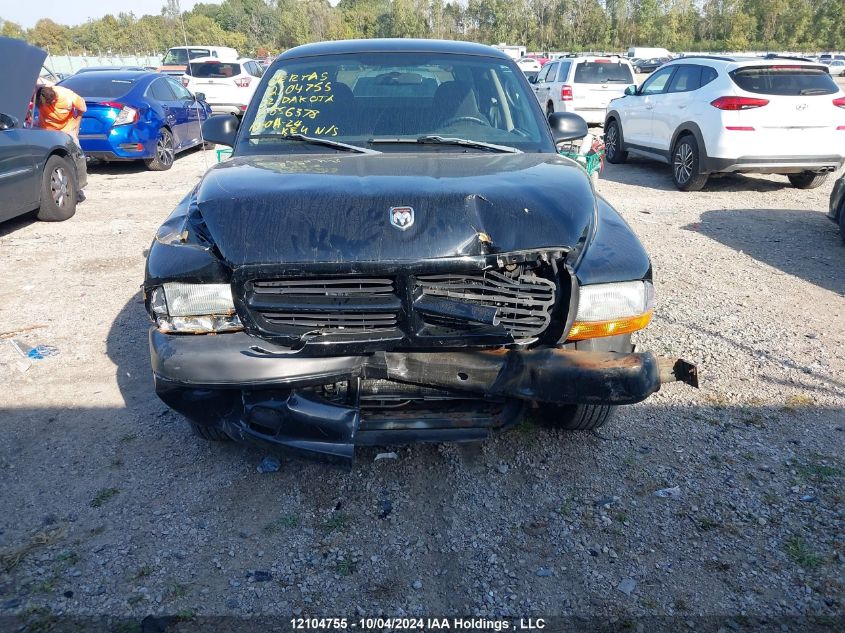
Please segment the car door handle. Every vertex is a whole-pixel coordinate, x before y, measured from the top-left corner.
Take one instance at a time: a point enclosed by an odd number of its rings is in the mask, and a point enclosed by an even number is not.
[[[651,104],[646,104],[645,107],[647,110],[651,110],[655,107]]]

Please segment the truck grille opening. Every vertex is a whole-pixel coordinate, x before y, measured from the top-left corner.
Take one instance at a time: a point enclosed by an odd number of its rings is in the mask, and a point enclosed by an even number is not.
[[[351,278],[318,278],[287,280],[257,280],[252,282],[247,301],[249,308],[261,317],[271,329],[298,329],[301,333],[315,331],[363,332],[396,327],[401,303],[395,292],[394,280],[387,278]]]
[[[546,330],[551,320],[551,312],[555,301],[556,287],[553,281],[543,278],[530,271],[521,272],[511,276],[495,271],[486,271],[485,273],[473,275],[429,275],[416,277],[416,291],[424,296],[433,297],[496,308],[499,323],[519,343],[531,342]],[[449,319],[425,317],[426,321],[434,325],[449,326]]]

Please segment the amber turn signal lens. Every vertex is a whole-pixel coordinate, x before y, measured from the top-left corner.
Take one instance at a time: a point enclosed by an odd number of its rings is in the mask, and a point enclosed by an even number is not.
[[[652,312],[650,311],[644,314],[633,317],[629,317],[605,321],[589,322],[585,321],[580,322],[576,321],[573,325],[571,329],[567,340],[571,341],[588,339],[611,336],[630,333],[644,328],[650,323],[652,316]]]

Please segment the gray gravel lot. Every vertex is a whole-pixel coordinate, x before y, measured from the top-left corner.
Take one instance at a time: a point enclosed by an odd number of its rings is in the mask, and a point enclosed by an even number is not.
[[[140,298],[145,253],[155,229],[215,157],[195,152],[179,158],[171,172],[151,173],[130,164],[93,168],[85,202],[71,221],[55,225],[21,219],[0,225],[0,333],[41,325],[16,337],[24,343],[55,345],[60,355],[35,362],[24,374],[13,368],[7,341],[0,341],[5,386],[0,395],[0,615],[17,614],[42,625],[55,615],[119,613],[139,618],[149,614],[410,614],[571,615],[628,618],[646,615],[714,616],[740,624],[745,616],[825,615],[843,618],[845,574],[845,254],[835,226],[824,217],[831,182],[812,192],[790,189],[785,176],[716,178],[700,193],[675,192],[667,167],[643,161],[607,168],[597,187],[629,222],[653,256],[658,302],[656,321],[636,340],[641,348],[686,357],[702,366],[703,389],[670,386],[644,403],[626,409],[599,433],[566,433],[526,423],[479,446],[423,445],[397,449],[398,459],[374,461],[376,450],[362,450],[352,470],[286,459],[277,473],[256,473],[264,452],[252,447],[203,443],[153,395],[146,344],[147,319]],[[678,486],[678,498],[659,498],[655,490]]]

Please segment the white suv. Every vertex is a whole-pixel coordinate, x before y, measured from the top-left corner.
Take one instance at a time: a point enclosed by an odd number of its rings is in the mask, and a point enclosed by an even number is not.
[[[793,186],[804,189],[816,187],[845,162],[845,96],[822,65],[795,58],[729,57],[685,57],[668,63],[649,77],[639,89],[630,90],[609,104],[605,124],[606,157],[610,163],[623,163],[629,151],[670,164],[675,185],[684,191],[701,190],[712,172],[746,172],[787,174]]]
[[[182,84],[193,93],[203,93],[206,101],[210,106],[213,114],[232,114],[240,116],[246,109],[264,72],[264,68],[256,60],[241,58],[229,61],[211,57],[192,59],[188,64],[182,77]]]
[[[604,124],[606,109],[609,101],[624,94],[625,89],[634,83],[633,68],[627,59],[614,55],[612,56],[589,56],[561,58],[547,63],[539,73],[533,86],[537,99],[548,115],[553,112],[573,112],[578,114],[591,124]]]

